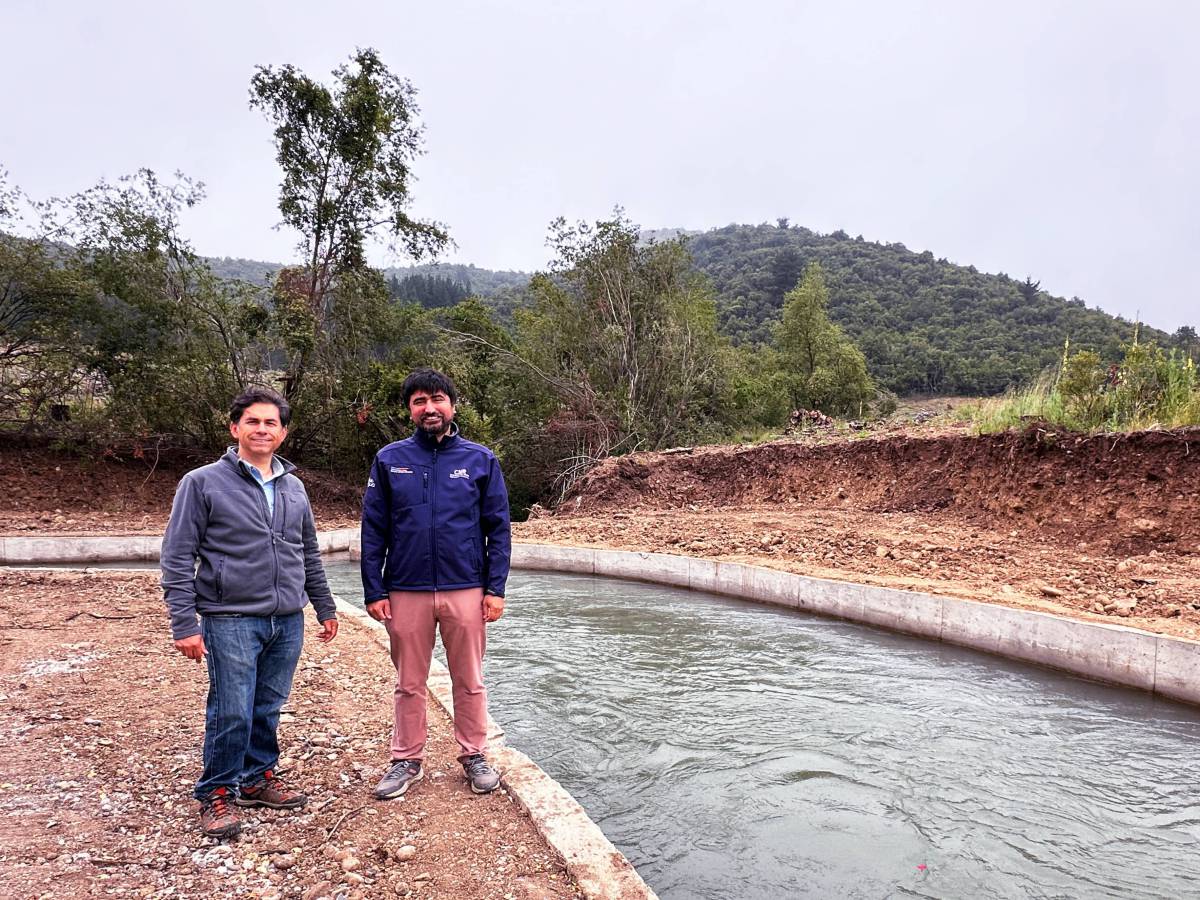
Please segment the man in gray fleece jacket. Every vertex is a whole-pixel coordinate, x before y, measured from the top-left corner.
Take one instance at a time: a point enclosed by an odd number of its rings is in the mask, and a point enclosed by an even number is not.
[[[201,803],[201,825],[207,836],[232,837],[240,831],[240,823],[229,804],[290,810],[304,805],[308,797],[285,786],[273,771],[278,759],[277,727],[280,709],[288,697],[303,640],[303,609],[311,601],[322,627],[317,639],[329,642],[337,635],[335,608],[320,559],[314,520],[304,487],[291,464],[274,454],[287,433],[291,410],[282,395],[264,388],[249,388],[232,402],[229,431],[236,442],[220,460],[185,474],[177,489],[161,552],[162,579],[175,647],[190,659],[206,661],[209,679],[202,775],[193,793]]]

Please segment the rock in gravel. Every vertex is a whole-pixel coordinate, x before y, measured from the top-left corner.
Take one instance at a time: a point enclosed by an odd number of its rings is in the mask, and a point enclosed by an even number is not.
[[[394,858],[400,862],[408,861],[415,857],[417,851],[415,847],[411,845],[404,845],[395,850],[393,854]]]
[[[335,889],[330,882],[324,881],[313,886],[303,893],[303,900],[316,900],[321,897],[333,897]]]
[[[881,558],[886,558],[889,554],[889,549],[882,545],[878,545],[875,549],[875,553],[876,557]]]
[[[1119,598],[1104,606],[1104,612],[1121,617],[1129,617],[1138,605],[1136,600]]]
[[[1168,605],[1164,613],[1164,617],[1178,617],[1182,615],[1182,608],[1176,605]]]
[[[296,861],[295,857],[289,854],[283,854],[275,857],[272,862],[273,866],[277,869],[284,870],[292,868],[296,865]]]
[[[1061,597],[1064,591],[1047,583],[1043,582],[1037,582],[1036,587],[1039,592],[1048,597]]]
[[[354,856],[347,856],[340,861],[341,868],[348,873],[355,870],[361,866],[361,862]]]

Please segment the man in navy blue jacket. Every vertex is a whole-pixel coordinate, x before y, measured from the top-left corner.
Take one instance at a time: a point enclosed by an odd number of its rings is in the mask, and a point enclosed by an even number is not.
[[[451,379],[428,367],[411,373],[401,388],[416,429],[412,437],[386,445],[375,456],[364,497],[361,537],[361,569],[367,612],[388,629],[392,661],[396,667],[395,718],[389,769],[374,791],[378,799],[398,797],[421,777],[426,739],[426,687],[436,632],[440,628],[453,685],[454,731],[467,780],[475,793],[487,793],[499,785],[499,774],[486,760],[487,707],[481,667],[486,645],[486,624],[502,617],[511,546],[508,495],[498,462],[490,449],[461,438],[454,420],[457,392]]]

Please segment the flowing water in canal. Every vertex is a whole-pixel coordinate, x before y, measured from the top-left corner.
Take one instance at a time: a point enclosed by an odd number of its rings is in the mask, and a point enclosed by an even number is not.
[[[976,898],[1051,897],[1180,897],[1200,895],[1200,711],[1151,697],[880,630],[678,589],[583,576],[515,572],[509,583],[509,611],[490,633],[487,672],[491,710],[510,740],[566,787],[663,898],[900,897]],[[329,568],[337,593],[361,604],[356,564],[336,563]]]

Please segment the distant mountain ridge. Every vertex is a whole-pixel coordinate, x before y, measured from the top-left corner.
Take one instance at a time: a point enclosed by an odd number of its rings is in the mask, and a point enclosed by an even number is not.
[[[830,315],[863,350],[875,380],[899,394],[928,393],[994,394],[1025,382],[1061,358],[1065,341],[1070,340],[1072,349],[1094,349],[1109,361],[1119,359],[1121,346],[1134,338],[1135,323],[1086,306],[1079,298],[1065,299],[1041,291],[1036,281],[986,273],[906,248],[903,244],[873,242],[838,231],[826,235],[780,220],[774,225],[731,225],[702,232],[673,229],[643,230],[642,239],[663,241],[683,236],[699,270],[709,276],[715,291],[721,328],[736,344],[768,344],[782,307],[783,295],[796,284],[808,263],[821,263],[830,289]],[[513,311],[529,302],[525,289],[531,273],[487,270],[471,265],[445,263],[388,268],[384,276],[401,279],[414,274],[440,276],[464,284],[494,309],[502,322],[511,324]],[[208,261],[217,275],[266,284],[280,265],[224,257]],[[1142,324],[1138,339],[1169,347],[1182,342],[1162,331]]]

